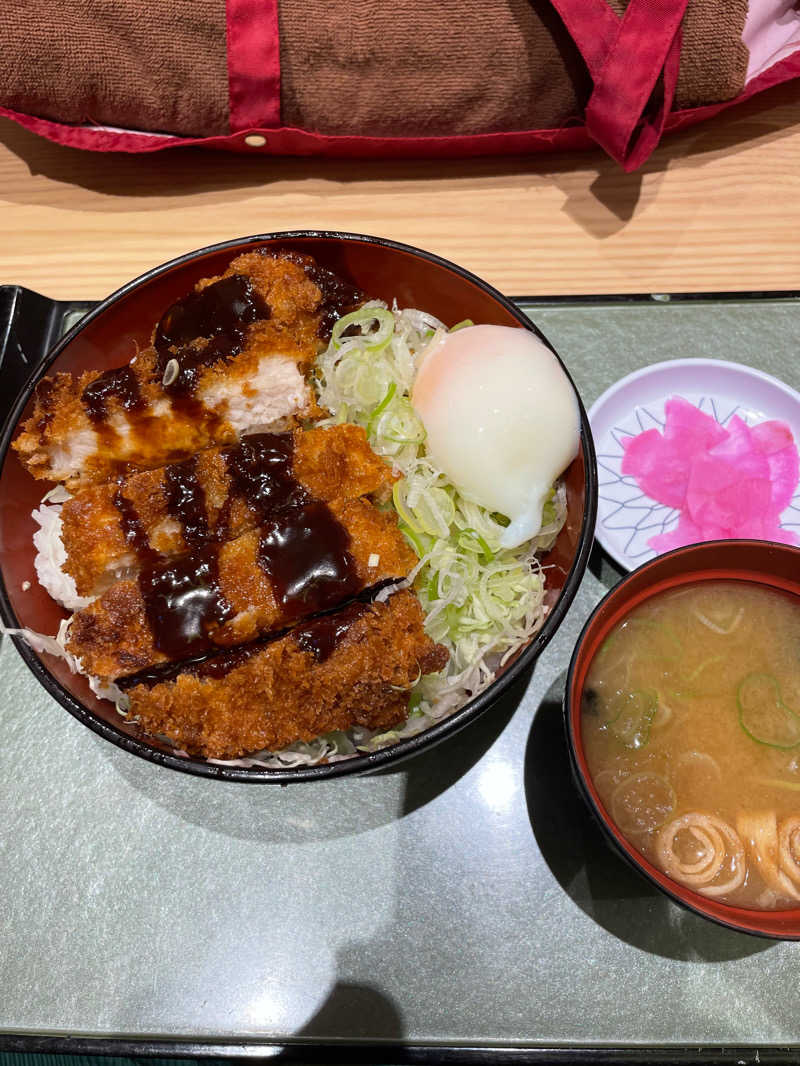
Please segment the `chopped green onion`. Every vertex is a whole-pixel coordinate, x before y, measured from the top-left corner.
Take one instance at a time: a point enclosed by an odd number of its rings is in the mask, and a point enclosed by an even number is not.
[[[611,716],[602,727],[609,730],[624,746],[637,750],[645,746],[649,739],[650,729],[658,707],[657,693],[651,690],[618,693],[609,708]]]
[[[620,633],[617,629],[604,639],[597,652],[597,658],[598,662],[605,658],[608,654],[618,642]]]
[[[400,530],[410,542],[418,557],[421,558],[426,554],[426,549],[420,535],[414,531],[405,523],[403,522],[399,523]]]
[[[672,698],[680,700],[684,700],[697,698],[697,692],[690,689],[670,689],[668,695]]]
[[[474,323],[471,319],[467,318],[457,323],[450,328],[449,332],[452,333],[461,329],[474,326]]]
[[[403,496],[403,480],[401,479],[394,484],[392,492],[393,501],[395,508],[403,522],[409,529],[418,534],[422,532],[415,523],[413,518],[409,511],[407,510]]]
[[[420,714],[420,705],[422,701],[422,696],[420,692],[416,691],[411,693],[408,706],[408,712],[409,716]]]
[[[366,341],[366,350],[373,353],[379,351],[388,344],[394,331],[394,317],[390,311],[375,306],[367,308],[361,308],[342,317],[334,325],[331,336],[331,342],[334,348],[341,348],[344,342],[353,339],[358,339],[358,334],[353,338],[343,336],[350,327],[357,325],[361,327],[361,335]],[[377,329],[371,330],[366,329],[372,322],[377,322]]]
[[[748,675],[739,683],[736,696],[741,727],[746,734],[757,743],[773,748],[788,749],[800,744],[800,717],[782,702],[779,683],[771,674],[753,673]]]
[[[389,386],[386,393],[381,401],[373,410],[367,423],[366,430],[368,436],[371,435],[373,427],[377,419],[388,406],[395,394],[397,389],[397,384],[393,381]]]
[[[701,663],[690,673],[686,673],[685,671],[681,671],[681,678],[690,684],[695,681],[704,670],[715,663],[725,662],[725,656],[715,656],[705,660]]]
[[[491,563],[494,558],[494,554],[490,548],[484,537],[479,534],[475,529],[469,527],[463,530],[458,542],[462,544],[462,537],[471,538],[475,540],[480,548],[481,552],[481,560],[484,565]]]
[[[320,405],[331,411],[330,425],[346,420],[366,429],[373,451],[386,458],[400,478],[394,483],[391,500],[403,535],[420,560],[412,581],[425,611],[425,628],[431,638],[446,646],[451,656],[442,674],[420,678],[413,692],[420,695],[418,720],[376,737],[364,729],[353,738],[358,750],[372,750],[402,736],[411,736],[487,686],[501,663],[529,640],[544,618],[544,582],[533,553],[551,546],[566,517],[566,493],[562,486],[551,494],[540,538],[512,550],[499,546],[509,519],[464,498],[427,454],[425,430],[410,401],[418,366],[430,344],[448,332],[444,324],[427,313],[415,310],[391,311],[374,301],[340,320],[334,327],[331,344],[317,359],[316,380]]]
[[[684,652],[682,643],[669,626],[664,623],[647,618],[630,618],[623,623],[623,629],[632,629],[636,628],[645,629],[665,639],[669,650],[665,652],[661,647],[656,649],[664,659],[671,660],[682,656]]]
[[[800,792],[800,782],[794,781],[787,781],[777,778],[769,778],[757,777],[752,779],[755,783],[784,790]]]

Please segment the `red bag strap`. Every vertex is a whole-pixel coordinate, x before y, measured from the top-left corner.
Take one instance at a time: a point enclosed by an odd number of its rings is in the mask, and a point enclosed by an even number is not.
[[[595,86],[585,112],[586,129],[590,136],[627,171],[635,170],[646,160],[658,144],[674,98],[680,64],[681,24],[688,0],[631,0],[621,20],[604,0],[552,0],[588,67]],[[648,103],[662,73],[660,98],[654,114],[645,114]]]
[[[226,0],[226,11],[229,94],[229,119],[231,133],[254,128],[271,128],[280,126],[280,66],[278,0]]]

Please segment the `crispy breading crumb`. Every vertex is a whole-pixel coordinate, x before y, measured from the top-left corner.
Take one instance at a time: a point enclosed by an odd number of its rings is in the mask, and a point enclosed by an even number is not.
[[[443,669],[448,652],[424,633],[422,608],[413,593],[404,590],[371,607],[353,623],[331,655],[320,664],[290,635],[267,645],[221,678],[197,677],[188,672],[151,688],[141,685],[129,689],[130,713],[149,732],[167,736],[181,749],[210,758],[227,759],[262,750],[278,750],[298,740],[309,741],[322,734],[359,725],[371,730],[389,728],[406,718],[410,690],[422,675]]]

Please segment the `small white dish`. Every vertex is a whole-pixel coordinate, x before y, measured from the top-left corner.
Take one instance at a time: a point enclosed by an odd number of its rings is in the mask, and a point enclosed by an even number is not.
[[[800,445],[800,394],[776,378],[743,364],[709,359],[682,359],[653,364],[622,378],[602,394],[588,412],[596,449],[599,481],[598,510],[595,536],[603,548],[624,570],[632,570],[657,554],[646,541],[677,526],[679,511],[653,501],[641,491],[634,478],[622,475],[623,439],[654,427],[663,431],[666,400],[678,395],[713,417],[724,427],[735,414],[750,426],[772,418],[786,422]],[[800,534],[800,487],[781,517],[781,527]]]

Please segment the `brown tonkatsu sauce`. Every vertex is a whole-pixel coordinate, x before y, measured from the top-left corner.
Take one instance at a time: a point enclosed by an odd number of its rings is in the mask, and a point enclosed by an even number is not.
[[[141,562],[138,583],[155,646],[173,660],[193,659],[213,649],[212,632],[231,617],[232,610],[219,589],[218,562],[220,547],[227,534],[231,498],[244,498],[256,516],[260,532],[258,563],[269,578],[286,618],[295,619],[328,611],[356,595],[361,590],[347,532],[325,503],[312,497],[293,475],[293,436],[258,433],[223,453],[231,481],[228,498],[211,532],[204,490],[198,479],[196,459],[166,467],[165,488],[168,515],[179,523],[189,551],[176,559],[164,559],[154,549],[132,503],[118,491],[114,496],[125,538]],[[207,414],[194,396],[202,369],[240,354],[249,325],[270,317],[270,309],[245,275],[233,274],[179,299],[163,314],[155,333],[156,369],[175,408],[203,420]],[[106,372],[86,387],[81,399],[98,430],[112,432],[105,423],[112,395],[126,412],[137,411],[143,404],[135,371],[130,366]],[[363,301],[365,295],[353,286],[304,256],[286,253],[320,289],[322,295],[320,335],[329,335],[334,320]],[[317,638],[305,637],[316,658],[334,647],[342,626],[326,621]]]
[[[367,299],[364,293],[334,273],[316,265],[307,271],[308,276],[320,289],[322,296],[320,322],[318,331],[320,336],[327,340],[330,336],[334,325],[339,318],[360,306]]]
[[[249,278],[243,275],[231,275],[179,300],[164,313],[156,330],[154,346],[158,356],[158,371],[163,376],[171,359],[178,362],[177,376],[167,376],[163,389],[174,399],[188,399],[194,394],[202,369],[239,354],[249,325],[258,320],[270,318],[270,309],[254,288]]]
[[[181,659],[204,653],[213,645],[209,635],[232,616],[233,610],[220,591],[218,571],[218,544],[209,544],[168,562],[143,568],[139,575],[139,585],[147,619],[154,637],[155,647],[173,659]]]
[[[193,457],[178,464],[171,464],[165,468],[165,488],[169,515],[180,523],[185,542],[194,547],[208,542],[211,538],[208,522],[206,496],[197,474],[197,457]]]
[[[161,664],[135,674],[117,679],[117,684],[124,691],[140,685],[151,687],[157,684],[173,681],[183,673],[202,679],[220,679],[272,643],[290,636],[301,649],[311,654],[316,663],[322,663],[330,657],[342,641],[353,624],[367,611],[379,592],[395,582],[389,578],[362,592],[346,605],[307,621],[289,630],[283,629],[247,644],[222,650],[216,649],[204,655],[200,655],[183,662]]]
[[[116,491],[113,501],[120,514],[120,520],[126,541],[135,552],[143,565],[138,580],[147,618],[158,648],[172,657],[181,658],[204,652],[210,646],[209,631],[229,618],[233,611],[220,592],[218,578],[218,545],[208,544],[168,562],[163,561],[151,545],[145,528],[134,506],[121,492]],[[192,497],[192,472],[191,462],[175,466],[178,472],[168,481],[167,492],[170,516],[184,523],[184,538],[194,546],[200,542],[194,538],[205,519],[204,507],[201,520],[198,496]],[[195,476],[194,487],[202,493]]]
[[[181,348],[199,338],[207,338],[220,334],[237,332],[244,326],[260,318],[269,318],[269,309],[254,289],[249,278],[240,274],[235,274],[216,281],[200,290],[192,292],[176,301],[162,316],[156,331],[155,346],[159,352],[166,352],[172,347]]]
[[[198,292],[192,292],[169,307],[162,317],[156,330],[154,345],[157,358],[155,369],[164,391],[170,398],[174,409],[212,431],[220,419],[194,397],[202,369],[232,358],[241,353],[249,324],[270,318],[270,309],[245,275],[233,275],[215,282]],[[118,435],[109,423],[111,399],[128,414],[128,431],[137,436],[144,436],[153,431],[151,412],[142,393],[138,376],[132,364],[104,372],[87,385],[81,395],[83,406],[101,440],[112,450]],[[166,376],[167,366],[173,359],[177,364],[177,372]]]
[[[143,405],[143,399],[135,372],[130,365],[105,371],[86,386],[81,397],[84,407],[91,421],[96,424],[104,422],[108,416],[108,403],[112,396],[123,409],[129,412],[141,409]]]
[[[246,500],[249,506],[261,517],[267,517],[273,510],[282,510],[305,503],[310,497],[293,473],[294,451],[294,439],[291,433],[280,434],[260,433],[243,437],[236,446],[222,451],[231,482],[229,497],[236,495]]]
[[[312,500],[306,504],[279,512],[262,523],[258,560],[261,567],[269,576],[286,617],[297,618],[327,610],[353,596],[362,587],[355,564],[349,550],[350,536],[324,502]]]
[[[203,423],[214,417],[194,398],[201,373],[206,368],[240,355],[249,325],[271,318],[270,308],[246,275],[235,274],[219,280],[178,300],[165,311],[155,331],[156,371],[174,407]],[[133,432],[144,432],[147,419],[146,407],[134,367],[127,365],[102,373],[84,389],[81,397],[87,414],[99,432],[116,436],[106,424],[109,416],[109,402],[113,396],[121,408],[130,413],[143,410],[144,419],[133,421]],[[288,251],[284,257],[303,267],[308,277],[319,287],[321,295],[319,335],[327,338],[337,318],[365,300],[364,294],[348,282],[303,256]],[[172,362],[177,369],[168,368]]]
[[[113,502],[120,515],[120,523],[126,542],[142,563],[155,563],[160,556],[152,549],[146,529],[133,503],[118,490],[114,493]]]
[[[325,503],[312,497],[293,474],[293,435],[256,434],[223,453],[231,480],[229,500],[233,494],[242,496],[257,515],[259,534],[258,563],[269,578],[284,615],[289,620],[325,612],[357,595],[362,586],[350,549],[350,536]],[[218,557],[226,525],[223,515],[212,536],[209,529],[205,496],[197,476],[195,459],[166,468],[166,494],[168,515],[177,521],[191,550],[175,559],[162,559],[153,549],[132,504],[118,491],[114,498],[126,539],[143,564],[138,580],[145,612],[157,648],[172,659],[191,658],[211,649],[213,630],[231,617],[232,609],[219,590]],[[332,628],[328,643],[336,638]]]
[[[260,565],[270,578],[280,603],[290,618],[326,610],[353,595],[361,585],[349,550],[349,536],[324,502],[314,499],[297,480],[293,472],[293,438],[291,434],[259,434],[249,438],[243,438],[239,446],[224,453],[234,488],[258,515],[261,532],[258,559]]]
[[[332,613],[325,615],[299,626],[292,631],[292,636],[302,650],[311,653],[317,664],[329,658],[346,634],[354,622],[367,611],[366,603],[356,601]]]

